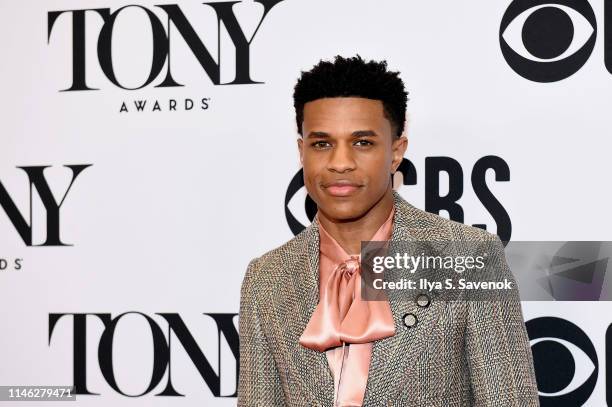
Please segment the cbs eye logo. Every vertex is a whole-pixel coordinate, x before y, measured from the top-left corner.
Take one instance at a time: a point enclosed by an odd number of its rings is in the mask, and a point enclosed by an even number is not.
[[[285,214],[287,222],[293,234],[296,235],[306,228],[307,224],[313,221],[317,211],[316,203],[312,199],[307,193],[304,186],[303,169],[301,168],[294,176],[290,182],[285,197]],[[296,202],[300,202],[304,203],[303,208]],[[294,216],[295,212],[298,217]]]
[[[577,72],[587,61],[593,50],[596,38],[597,24],[593,10],[587,1],[571,0],[515,0],[508,7],[501,21],[499,36],[500,46],[505,60],[516,73],[529,80],[546,83],[562,80]]]
[[[530,341],[540,398],[541,407],[570,407],[581,406],[589,399],[596,385],[599,369],[599,365],[596,351],[589,337],[576,325],[564,319],[553,317],[543,317],[529,320],[526,325]]]

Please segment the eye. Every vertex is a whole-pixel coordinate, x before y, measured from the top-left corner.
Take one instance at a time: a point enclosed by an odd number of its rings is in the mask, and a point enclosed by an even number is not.
[[[531,341],[532,352],[536,355],[537,364],[541,359],[554,360],[560,365],[557,373],[553,375],[554,379],[550,378],[546,383],[541,383],[539,393],[544,396],[551,397],[556,397],[571,393],[583,384],[595,370],[595,365],[584,351],[571,342],[558,338],[541,338]]]
[[[366,146],[373,145],[373,143],[371,141],[364,139],[360,140],[358,140],[354,143],[357,145],[362,146]]]
[[[511,48],[522,57],[533,61],[544,62],[553,62],[565,59],[573,54],[583,47],[595,30],[586,18],[572,8],[559,4],[546,4],[529,8],[512,20],[501,36]]]
[[[504,59],[515,72],[526,79],[537,82],[547,83],[562,80],[576,73],[586,62],[594,49],[597,33],[597,23],[594,12],[588,1],[580,2],[572,0],[514,0],[509,5],[501,20],[499,32],[499,43]]]
[[[328,142],[324,141],[316,141],[312,143],[311,142],[311,146],[317,149],[321,149],[329,146],[330,145]]]
[[[599,363],[596,350],[588,335],[579,327],[566,319],[555,317],[539,317],[525,322],[530,342],[541,405],[546,406],[558,406],[562,405],[581,406],[589,399],[597,382],[599,370]]]

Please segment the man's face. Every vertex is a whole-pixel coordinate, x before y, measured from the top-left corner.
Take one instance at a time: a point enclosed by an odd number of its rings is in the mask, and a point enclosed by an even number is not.
[[[340,220],[348,220],[361,217],[380,200],[391,187],[390,176],[400,164],[407,146],[406,137],[397,138],[393,136],[390,121],[384,116],[382,101],[357,97],[335,97],[318,99],[304,104],[303,137],[298,139],[298,146],[304,173],[304,180],[308,193],[320,210],[329,218]]]

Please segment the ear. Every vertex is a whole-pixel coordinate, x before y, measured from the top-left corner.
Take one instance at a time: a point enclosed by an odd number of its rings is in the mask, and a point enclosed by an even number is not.
[[[303,167],[303,140],[301,136],[297,138],[297,141],[300,158],[300,162]]]
[[[405,135],[401,135],[400,137],[393,141],[392,146],[392,163],[391,168],[393,173],[397,170],[403,159],[408,143],[408,139]]]

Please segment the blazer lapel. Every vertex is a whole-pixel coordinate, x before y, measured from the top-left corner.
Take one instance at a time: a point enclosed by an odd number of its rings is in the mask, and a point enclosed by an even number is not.
[[[435,296],[431,293],[425,293],[430,297],[431,303],[427,308],[418,307],[413,299],[407,298],[408,293],[397,290],[387,292],[396,328],[396,335],[376,341],[373,343],[372,356],[364,398],[364,406],[378,404],[382,401],[393,401],[404,385],[409,382],[409,377],[414,364],[421,353],[437,320],[441,316],[446,304],[442,295]],[[409,242],[401,245],[401,252],[407,251],[409,255],[418,255],[422,252],[416,242],[426,242],[434,253],[441,253],[450,241],[438,240],[445,235],[443,228],[431,225],[423,216],[423,212],[412,206],[394,191],[396,214],[394,220],[390,248],[399,252],[398,242]],[[417,324],[408,329],[403,322],[403,318],[408,312],[417,315]]]
[[[289,271],[293,277],[298,306],[296,318],[298,323],[290,325],[294,327],[290,340],[295,347],[294,358],[296,370],[300,378],[299,382],[304,385],[306,396],[312,398],[312,402],[325,407],[333,405],[334,386],[332,374],[325,353],[306,348],[299,344],[298,341],[310,319],[319,301],[319,232],[317,222],[312,222],[303,232],[305,236],[298,264],[294,265]]]

